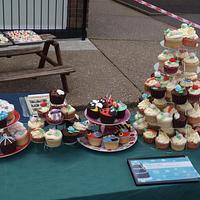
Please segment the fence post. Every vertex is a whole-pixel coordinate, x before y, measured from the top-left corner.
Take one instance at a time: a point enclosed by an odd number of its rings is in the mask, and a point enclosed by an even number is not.
[[[86,40],[85,39],[87,36],[87,30],[86,32],[87,24],[87,17],[88,5],[88,1],[90,0],[84,0],[83,3],[83,14],[82,29],[82,40]]]

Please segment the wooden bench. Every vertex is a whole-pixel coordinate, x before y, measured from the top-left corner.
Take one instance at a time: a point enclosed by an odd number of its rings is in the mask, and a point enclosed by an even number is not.
[[[12,81],[15,80],[31,78],[35,78],[44,76],[57,75],[59,74],[61,78],[63,89],[67,92],[69,92],[68,88],[66,75],[71,75],[69,74],[76,71],[70,66],[66,66],[68,65],[63,66],[59,44],[58,42],[54,40],[55,36],[48,34],[43,34],[45,35],[41,35],[41,36],[45,41],[42,48],[42,44],[28,45],[15,45],[7,47],[0,48],[0,57],[5,57],[9,58],[13,56],[17,56],[29,54],[37,54],[40,58],[38,68],[34,69],[30,69],[21,71],[9,72],[4,72],[0,73],[0,82]],[[50,46],[53,46],[55,51],[56,57],[56,61],[55,61],[49,57],[48,58],[48,54]],[[45,67],[46,62],[50,63],[53,67]]]
[[[11,72],[1,73],[0,76],[0,82],[12,81],[22,79],[34,78],[46,76],[55,75],[60,75],[62,84],[64,90],[68,92],[68,86],[66,76],[75,71],[72,67],[66,66],[60,66],[58,67],[53,67],[55,68],[50,67],[42,68],[35,70],[36,69],[31,69],[23,71]]]

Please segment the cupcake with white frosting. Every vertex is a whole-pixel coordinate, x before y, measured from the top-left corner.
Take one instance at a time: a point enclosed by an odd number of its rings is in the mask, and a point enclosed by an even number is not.
[[[160,110],[153,104],[152,104],[144,110],[145,118],[147,122],[152,123],[156,123],[157,121],[156,117],[160,112]]]
[[[200,87],[198,85],[194,85],[188,89],[188,100],[192,103],[199,102],[200,94]]]
[[[137,106],[140,112],[140,113],[144,114],[144,110],[150,106],[151,104],[149,100],[150,99],[146,99],[142,101],[137,105]]]
[[[48,131],[44,134],[46,142],[48,147],[57,147],[61,145],[62,139],[62,132],[60,130],[56,129],[49,129],[49,131]]]
[[[155,139],[157,135],[157,131],[156,131],[152,129],[147,129],[143,134],[143,138],[146,143],[151,144],[155,142]]]
[[[44,120],[39,117],[35,116],[34,116],[30,117],[30,118],[28,122],[28,126],[29,130],[33,130],[39,128],[43,128],[45,123]]]
[[[200,137],[198,133],[199,132],[194,131],[192,132],[190,132],[190,133],[186,135],[187,141],[187,148],[191,149],[195,149],[199,148],[200,144]]]
[[[194,108],[189,111],[188,112],[188,123],[192,125],[195,124],[200,123],[200,109],[199,104],[195,103],[194,106]]]
[[[156,117],[157,118],[157,122],[160,127],[167,128],[172,128],[172,115],[169,113],[160,112]]]
[[[158,55],[159,66],[162,67],[164,66],[165,61],[169,60],[169,59],[174,57],[173,52],[173,51],[165,49],[166,50],[161,51],[163,52]]]
[[[192,109],[193,109],[192,105],[190,105],[192,104],[187,101],[186,103],[181,105],[180,103],[180,105],[176,105],[176,108],[179,112],[184,114],[187,115],[188,111]]]
[[[195,73],[197,72],[197,68],[199,64],[199,60],[195,53],[191,53],[186,57],[185,57],[183,61],[184,67],[184,72],[191,72]]]
[[[166,133],[162,131],[159,131],[159,133],[155,140],[155,142],[156,148],[161,149],[167,149],[168,148],[170,143],[170,139]]]
[[[175,58],[171,58],[165,62],[164,65],[164,72],[171,75],[172,74],[178,73],[177,72],[180,65],[179,60],[178,60]]]
[[[175,136],[171,138],[171,148],[176,151],[181,151],[185,149],[185,146],[187,141],[185,137],[181,134],[180,133],[176,133],[176,134]]]
[[[138,120],[133,123],[133,126],[136,130],[138,134],[142,135],[143,131],[144,133],[145,127],[146,129],[148,125],[146,121],[145,122],[145,118],[142,118]]]

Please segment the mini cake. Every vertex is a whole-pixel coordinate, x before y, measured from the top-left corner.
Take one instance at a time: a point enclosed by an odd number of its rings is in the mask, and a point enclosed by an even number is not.
[[[7,121],[8,113],[4,111],[0,111],[0,128],[5,128],[7,125]]]
[[[199,60],[197,56],[193,53],[191,53],[186,57],[185,57],[183,61],[184,67],[184,71],[187,72],[192,72],[196,73],[197,71],[197,67],[199,64]]]
[[[8,154],[12,153],[16,151],[16,140],[12,137],[5,134],[4,133],[0,140],[0,148],[2,153],[4,154]]]
[[[155,142],[156,148],[161,149],[167,149],[169,146],[170,140],[168,136],[165,132],[161,131],[159,131],[159,133],[155,140]]]
[[[73,127],[77,130],[79,131],[79,135],[82,135],[87,134],[88,130],[87,132],[88,126],[86,123],[82,122],[74,122]]]
[[[167,29],[164,33],[164,45],[169,48],[180,48],[182,47],[183,33],[181,31],[177,30],[173,30]]]
[[[152,97],[157,99],[161,99],[165,96],[166,88],[161,86],[160,82],[159,84],[158,82],[157,84],[150,88],[151,94]]]
[[[136,130],[138,134],[142,135],[143,131],[144,133],[145,128],[149,127],[148,126],[147,121],[146,123],[145,118],[142,118],[138,120],[133,123],[133,126]]]
[[[157,135],[157,131],[156,131],[152,129],[147,129],[143,134],[143,138],[145,142],[150,144],[154,143],[155,139]]]
[[[198,123],[200,123],[200,109],[199,104],[195,103],[194,106],[194,108],[188,111],[188,123],[192,125]]]
[[[23,124],[24,123],[18,122],[15,123],[7,128],[8,132],[13,135],[17,132],[20,131],[25,131],[26,129]]]
[[[128,129],[122,129],[121,129],[119,134],[118,132],[119,142],[119,143],[123,145],[124,144],[126,144],[130,142],[130,133]]]
[[[177,73],[179,66],[179,60],[178,60],[175,58],[171,58],[165,62],[164,65],[164,72],[171,75],[172,74],[173,74]]]
[[[37,128],[39,129],[35,129],[30,132],[32,137],[32,141],[38,143],[43,143],[45,140],[44,136],[45,132],[42,128]]]
[[[50,91],[49,95],[50,97],[50,101],[51,103],[56,105],[63,104],[66,96],[66,92],[62,91],[64,90],[58,89],[56,90],[54,90]]]
[[[191,149],[195,149],[199,148],[200,144],[200,137],[198,133],[199,132],[192,131],[194,132],[190,132],[190,133],[186,135],[187,141],[187,148]]]
[[[162,67],[164,66],[165,61],[169,60],[169,59],[174,57],[173,52],[169,50],[165,49],[165,51],[164,49],[162,53],[158,55],[159,66]]]
[[[50,109],[50,105],[46,102],[42,102],[41,104],[40,102],[40,106],[38,110],[37,109],[38,115],[39,117],[44,118],[45,118],[47,114]]]
[[[53,109],[49,111],[46,117],[48,123],[57,124],[58,124],[62,123],[64,118],[62,113],[60,109]]]
[[[189,79],[187,79],[185,78],[181,80],[179,84],[183,87],[187,89],[187,90],[191,87],[193,86],[193,81]]]
[[[87,134],[87,138],[90,145],[97,147],[101,146],[102,141],[102,137],[103,137],[102,133],[98,131],[94,131],[96,132],[91,132]]]
[[[199,102],[200,94],[200,87],[197,85],[193,85],[192,87],[188,89],[188,100],[192,103]]]
[[[157,121],[156,117],[160,112],[160,110],[153,104],[152,103],[149,107],[144,110],[145,118],[147,122],[152,123],[156,123]]]
[[[187,115],[188,111],[192,109],[193,108],[191,104],[187,101],[185,104],[180,105],[176,105],[176,108],[179,112]]]
[[[156,116],[157,118],[157,122],[160,127],[167,128],[172,128],[172,117],[170,113],[167,113],[161,112]]]
[[[180,133],[176,133],[176,134],[175,136],[171,138],[171,148],[176,151],[181,151],[185,149],[185,146],[187,141],[185,137],[181,134]]]
[[[27,144],[29,140],[29,136],[27,132],[27,130],[20,130],[22,131],[17,131],[14,135],[15,140],[16,138],[16,145],[18,146],[22,146]]]
[[[166,99],[171,101],[172,97],[171,93],[175,88],[177,84],[177,83],[174,79],[173,81],[168,83],[166,87]]]
[[[127,105],[122,102],[118,102],[117,105],[117,110],[116,108],[117,114],[117,118],[120,118],[118,119],[123,118],[124,118],[126,110],[127,110]],[[114,107],[116,106],[114,105],[113,105]]]
[[[75,116],[76,111],[75,108],[68,104],[67,106],[61,108],[61,112],[63,113],[65,121],[66,120],[70,120],[74,118]]]
[[[31,116],[28,122],[28,126],[30,130],[36,129],[39,128],[43,128],[44,126],[44,120],[36,116],[32,116],[32,118]]]
[[[150,92],[150,88],[157,84],[158,83],[160,82],[156,80],[155,77],[150,77],[152,78],[147,78],[149,79],[145,80],[144,85],[144,89],[146,92]]]
[[[178,84],[174,90],[172,90],[172,101],[176,104],[180,104],[178,105],[182,104],[185,104],[187,101],[188,95],[187,90],[179,85]]]
[[[93,100],[88,104],[87,109],[87,115],[92,118],[95,119],[99,118],[100,114],[100,107],[96,105],[100,102],[97,100]],[[102,106],[103,108],[103,103]]]
[[[110,124],[114,123],[115,118],[117,115],[117,113],[115,109],[113,108],[103,108],[100,112],[100,119],[102,123],[106,124]]]
[[[167,100],[166,102],[165,98],[161,98],[163,99],[154,99],[152,103],[155,105],[157,105],[155,106],[161,110],[163,110],[167,105]]]
[[[140,112],[140,113],[144,114],[144,110],[150,106],[151,104],[149,100],[150,99],[146,99],[142,101],[137,105],[137,106]]]
[[[69,126],[68,128],[62,130],[63,138],[63,142],[68,144],[72,144],[77,142],[77,138],[79,135],[79,131],[74,128],[73,126]]]
[[[114,150],[118,148],[119,146],[119,138],[114,135],[108,135],[103,137],[103,142],[105,149],[110,150]]]
[[[61,145],[62,139],[62,134],[60,130],[54,129],[49,129],[49,131],[48,131],[44,134],[46,143],[48,147],[57,147]]]
[[[187,119],[184,114],[181,114],[177,112],[178,113],[173,114],[173,119],[172,124],[173,122],[173,128],[181,128],[185,127]]]
[[[13,119],[14,117],[14,109],[15,111],[14,105],[9,103],[10,102],[4,101],[4,103],[2,104],[0,104],[0,110],[3,111],[4,111],[8,114],[7,119],[9,121]]]

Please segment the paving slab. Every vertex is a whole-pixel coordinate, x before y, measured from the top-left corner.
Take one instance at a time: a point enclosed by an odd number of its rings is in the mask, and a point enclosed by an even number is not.
[[[136,102],[139,96],[139,92],[108,60],[98,51],[62,51],[62,55],[64,63],[74,66],[76,72],[70,75],[68,81],[70,92],[67,96],[68,102],[76,106],[85,105],[93,98],[106,95],[107,93],[111,93],[113,97],[121,100],[127,102]],[[14,81],[0,84],[0,92],[47,92],[53,88],[57,88],[61,87],[61,84],[59,76],[52,76],[50,77],[45,77],[34,79],[30,79]],[[1,59],[0,62],[1,68],[1,72],[7,73],[5,71],[27,69],[31,68],[36,67],[38,61],[36,56],[28,55],[30,56],[23,56],[7,59]],[[51,51],[50,55],[53,55]]]

